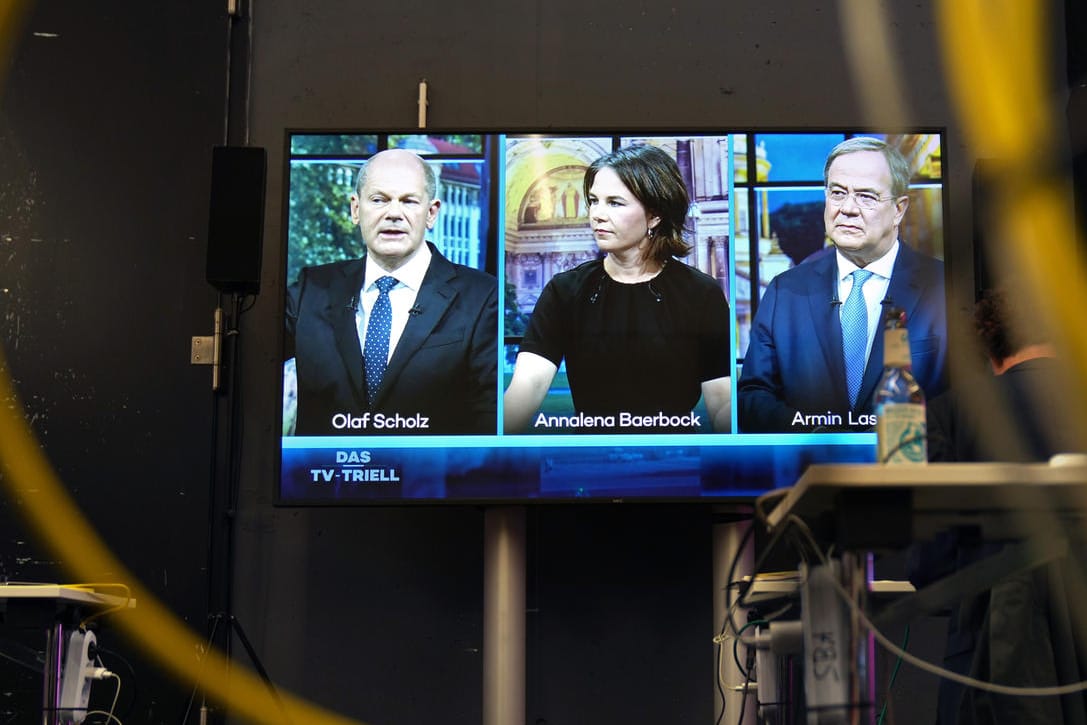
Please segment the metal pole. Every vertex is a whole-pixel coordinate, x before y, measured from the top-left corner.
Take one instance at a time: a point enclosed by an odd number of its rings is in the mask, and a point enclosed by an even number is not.
[[[59,709],[61,693],[61,675],[64,661],[66,629],[60,621],[56,621],[46,632],[46,643],[43,685],[43,705],[42,724],[47,725],[57,725],[59,721]]]
[[[743,538],[752,525],[751,517],[752,513],[750,507],[733,507],[720,511],[721,520],[714,524],[712,533],[714,598],[713,607],[716,635],[720,633],[726,620],[726,592],[728,573],[733,560],[737,555]],[[738,688],[743,685],[745,679],[733,660],[731,642],[721,645],[720,657],[714,659],[714,716],[721,712],[722,704],[725,708],[723,723],[742,725],[755,725],[757,707],[753,692],[747,703],[743,723],[737,722],[744,695]],[[742,552],[733,575],[737,579],[751,574],[754,563],[753,543]],[[739,627],[747,621],[746,612],[735,610],[733,616]],[[716,678],[721,678],[721,686],[726,691],[723,703]],[[732,591],[731,601],[735,601],[736,592]]]
[[[526,562],[525,549],[526,513],[524,507],[500,507],[490,507],[485,511],[484,566],[483,709],[483,725],[511,725],[524,722],[526,710],[525,697],[525,642]]]

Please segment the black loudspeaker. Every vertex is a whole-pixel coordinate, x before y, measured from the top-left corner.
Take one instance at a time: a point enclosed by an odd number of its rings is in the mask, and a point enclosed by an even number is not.
[[[224,293],[258,294],[260,285],[267,157],[265,148],[223,146],[213,148],[212,174],[206,267],[206,278],[209,284]]]

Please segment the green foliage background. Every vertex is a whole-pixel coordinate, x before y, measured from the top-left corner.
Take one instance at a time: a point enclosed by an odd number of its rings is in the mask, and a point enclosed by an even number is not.
[[[504,324],[505,335],[518,337],[523,335],[526,329],[529,318],[529,314],[520,309],[517,299],[517,287],[507,279],[505,283],[505,303]]]
[[[382,137],[376,134],[363,135],[303,134],[291,138],[291,152],[287,258],[287,284],[293,283],[302,267],[362,257],[365,249],[358,231],[350,219],[350,199],[354,182],[363,159],[372,155],[382,148],[408,148],[425,155],[434,151],[432,140],[437,139],[459,146],[446,152],[473,154],[482,154],[482,136],[475,134],[447,134],[438,137],[413,134],[393,134]]]
[[[291,163],[290,176],[291,191],[289,201],[287,264],[287,283],[293,283],[302,267],[361,257],[364,253],[364,247],[357,228],[350,220],[350,200],[352,185],[343,181],[353,178],[357,165],[348,164],[296,162]]]

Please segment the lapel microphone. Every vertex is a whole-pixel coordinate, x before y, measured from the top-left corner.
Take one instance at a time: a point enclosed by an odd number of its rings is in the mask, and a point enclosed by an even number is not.
[[[408,314],[413,317],[422,314],[423,310],[418,304],[414,304],[408,311]]]
[[[599,298],[604,286],[606,277],[606,272],[602,272],[595,289],[589,299],[589,304],[595,304]]]
[[[348,300],[345,306],[346,309],[349,309],[356,313],[359,311],[359,299],[357,295],[352,295]]]

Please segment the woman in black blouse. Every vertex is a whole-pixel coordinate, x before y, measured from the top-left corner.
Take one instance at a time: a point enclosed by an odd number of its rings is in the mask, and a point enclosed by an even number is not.
[[[514,374],[504,398],[505,432],[698,432],[703,426],[699,416],[691,412],[704,397],[711,428],[718,432],[730,430],[730,315],[727,301],[717,280],[677,260],[691,251],[682,234],[690,200],[677,164],[667,153],[650,145],[624,147],[596,160],[586,171],[584,186],[593,236],[603,257],[554,276],[546,286],[536,304],[517,357]],[[548,417],[537,412],[564,358],[576,414]]]

